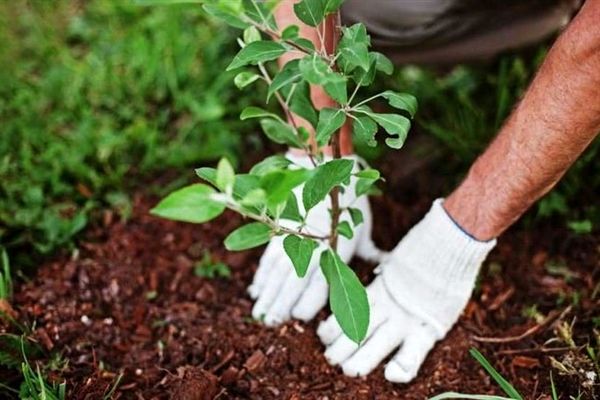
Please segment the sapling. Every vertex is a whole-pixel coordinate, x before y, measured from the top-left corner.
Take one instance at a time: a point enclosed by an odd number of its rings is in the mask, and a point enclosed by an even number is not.
[[[302,0],[294,5],[294,12],[300,21],[317,29],[319,41],[318,45],[299,35],[298,25],[278,27],[273,16],[274,1],[238,0],[216,0],[202,5],[208,14],[244,31],[238,42],[241,48],[228,66],[227,71],[238,71],[233,83],[241,89],[259,82],[267,86],[266,104],[277,103],[281,113],[254,106],[243,109],[241,120],[257,119],[266,136],[272,141],[305,151],[313,168],[305,168],[280,155],[270,156],[253,166],[249,173],[237,174],[227,159],[221,159],[216,168],[198,168],[196,174],[207,183],[196,183],[171,193],[152,210],[153,214],[171,219],[196,223],[204,223],[217,217],[227,208],[252,221],[233,231],[224,241],[225,247],[233,252],[264,245],[275,236],[284,235],[283,246],[299,278],[305,276],[312,257],[319,257],[320,267],[329,285],[329,300],[331,308],[344,333],[357,344],[365,337],[369,322],[369,305],[366,292],[356,275],[338,254],[338,236],[351,237],[363,218],[360,210],[349,205],[339,205],[340,194],[353,187],[357,198],[368,194],[380,177],[380,172],[356,160],[341,157],[339,136],[341,127],[347,122],[351,123],[353,135],[359,137],[372,147],[377,145],[375,136],[380,126],[387,134],[385,144],[394,149],[402,147],[417,107],[416,99],[412,95],[388,90],[366,98],[361,97],[361,90],[371,85],[377,72],[392,74],[394,65],[383,55],[370,50],[370,39],[363,23],[343,28],[339,21],[339,8],[344,0]],[[305,222],[312,208],[328,197],[330,201],[331,226],[327,234],[312,232]],[[322,88],[338,105],[316,110],[310,99],[310,85]],[[339,38],[335,51],[327,53],[324,22],[334,20]],[[400,114],[375,112],[369,105],[377,98],[385,99]],[[288,52],[300,56],[286,63],[274,74],[269,64]],[[295,121],[294,114],[309,122],[313,134]],[[332,157],[326,157],[321,150],[326,147],[332,148]],[[294,221],[295,229],[282,221]],[[341,220],[342,215],[348,215],[348,220]]]

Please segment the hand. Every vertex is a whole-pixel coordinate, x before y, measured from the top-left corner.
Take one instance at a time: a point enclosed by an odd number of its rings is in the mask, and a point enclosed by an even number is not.
[[[292,264],[283,248],[283,237],[277,236],[272,239],[261,258],[253,282],[248,289],[251,298],[257,300],[252,311],[252,316],[256,319],[262,319],[267,326],[274,326],[293,318],[309,321],[327,304],[328,292],[327,282],[319,267],[319,256],[325,248],[324,242],[315,250],[305,277],[301,278],[297,276]],[[356,254],[362,258],[375,261],[380,260],[383,253],[376,248],[371,239],[372,216],[366,195],[356,198],[354,190],[355,178],[351,178],[351,185],[340,196],[340,206],[358,208],[363,213],[363,223],[355,227],[352,240],[340,236],[338,243],[338,253],[346,263]],[[327,199],[309,211],[304,231],[318,235],[327,235],[330,230],[331,220],[329,211],[331,199]],[[306,168],[313,167],[307,157],[289,154],[285,156],[296,164]],[[298,222],[281,220],[281,225],[295,230],[299,226]],[[350,220],[349,211],[344,211],[339,221]],[[297,198],[301,199],[302,186],[293,190]],[[301,202],[299,202],[300,211],[304,213]]]
[[[364,376],[371,372],[383,359],[400,346],[399,350],[385,368],[385,379],[394,382],[408,382],[414,378],[427,355],[437,340],[442,339],[454,324],[467,304],[479,269],[486,256],[495,244],[495,240],[481,242],[472,238],[458,227],[442,207],[442,199],[437,199],[424,219],[412,229],[378,268],[380,274],[367,289],[370,306],[370,324],[365,340],[360,347],[343,335],[335,318],[331,316],[319,326],[317,334],[326,346],[325,356],[330,364],[341,366],[344,373],[350,376]]]

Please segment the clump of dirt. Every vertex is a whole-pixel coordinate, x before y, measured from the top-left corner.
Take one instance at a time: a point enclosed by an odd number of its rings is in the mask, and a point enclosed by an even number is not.
[[[571,303],[575,305],[560,319],[570,321],[577,316],[572,340],[580,347],[591,337],[593,313],[598,311],[599,299],[592,296],[600,267],[600,236],[576,236],[559,227],[539,226],[534,230],[516,229],[503,236],[482,272],[480,282],[461,320],[443,341],[439,342],[426,360],[418,377],[407,386],[385,382],[381,366],[366,378],[346,378],[339,369],[328,365],[315,332],[318,322],[327,316],[326,309],[310,324],[292,321],[272,330],[251,319],[251,302],[246,293],[262,249],[230,254],[223,249],[222,239],[243,220],[229,211],[210,224],[193,225],[157,219],[147,213],[157,199],[139,195],[135,197],[134,215],[127,223],[105,218],[106,224],[90,230],[74,256],[59,258],[40,267],[35,279],[17,289],[13,306],[25,322],[35,327],[34,336],[48,351],[57,349],[68,362],[61,374],[67,381],[71,399],[101,399],[121,373],[122,377],[113,398],[128,399],[423,399],[446,390],[486,394],[502,394],[497,386],[467,352],[477,346],[528,400],[549,393],[550,354],[559,360],[565,346],[546,341],[555,337],[551,324],[543,325],[545,316],[559,314]],[[426,176],[404,187],[398,183],[386,196],[373,198],[377,244],[389,250],[426,211],[437,194]],[[206,252],[232,269],[230,278],[205,279],[194,275],[194,265]],[[371,279],[374,266],[358,261],[352,262],[364,283]],[[564,395],[573,394],[568,378],[555,374],[558,389]],[[565,269],[548,269],[549,262],[560,261]],[[489,339],[510,338],[499,343]]]

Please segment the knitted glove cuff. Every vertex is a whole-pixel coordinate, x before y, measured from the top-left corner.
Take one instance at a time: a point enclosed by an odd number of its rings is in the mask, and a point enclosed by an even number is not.
[[[442,338],[455,322],[470,297],[479,268],[496,243],[495,239],[485,242],[479,241],[470,236],[452,220],[442,206],[443,199],[436,199],[425,217],[409,231],[403,240],[399,243],[381,269],[385,286],[398,304],[434,327]]]

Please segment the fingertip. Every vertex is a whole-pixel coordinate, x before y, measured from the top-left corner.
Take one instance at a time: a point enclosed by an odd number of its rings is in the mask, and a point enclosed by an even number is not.
[[[340,336],[341,330],[333,314],[324,321],[320,323],[317,329],[317,334],[322,343],[327,346]]]
[[[404,368],[394,360],[391,360],[386,366],[384,372],[385,379],[391,382],[400,383],[407,383],[416,377],[417,370],[408,370]]]

